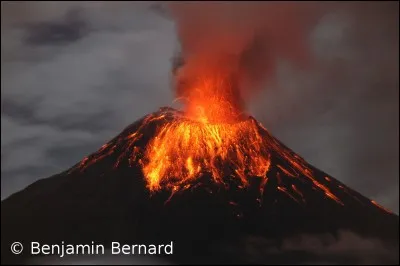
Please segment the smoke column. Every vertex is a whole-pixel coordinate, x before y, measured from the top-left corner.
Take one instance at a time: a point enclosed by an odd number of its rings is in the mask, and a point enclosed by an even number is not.
[[[322,7],[315,3],[261,2],[203,2],[187,3],[169,3],[169,8],[176,23],[176,28],[181,47],[181,52],[174,62],[173,67],[175,82],[176,96],[183,101],[190,113],[191,108],[199,108],[210,117],[219,117],[225,120],[237,119],[246,109],[246,102],[258,91],[266,86],[267,82],[273,82],[277,59],[285,59],[303,66],[310,62],[308,39],[308,35],[322,14]]]

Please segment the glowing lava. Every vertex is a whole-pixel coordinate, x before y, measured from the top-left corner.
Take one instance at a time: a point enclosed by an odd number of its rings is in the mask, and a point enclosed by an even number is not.
[[[249,176],[265,178],[270,165],[268,146],[258,132],[258,127],[254,120],[247,120],[232,124],[212,124],[193,121],[183,117],[162,126],[158,131],[157,135],[152,139],[147,148],[142,162],[144,174],[147,180],[149,189],[156,190],[162,187],[172,188],[194,180],[204,173],[210,173],[215,183],[222,183],[225,175],[229,172],[233,173],[230,177],[240,179],[243,185],[247,185]]]
[[[260,195],[264,195],[266,187],[274,186],[276,192],[302,205],[307,203],[309,196],[303,189],[305,186],[344,207],[344,198],[349,195],[363,205],[372,204],[384,211],[389,211],[374,203],[361,201],[358,196],[347,188],[343,187],[341,183],[325,175],[317,177],[313,169],[307,162],[274,138],[265,128],[252,117],[245,117],[239,108],[240,104],[232,102],[236,95],[218,79],[213,83],[204,79],[199,79],[187,95],[185,112],[178,111],[171,108],[163,108],[158,112],[150,114],[134,126],[103,146],[94,154],[83,159],[76,169],[83,171],[97,162],[116,154],[113,170],[122,167],[140,167],[148,189],[153,193],[162,190],[171,191],[171,196],[178,192],[196,186],[201,183],[201,178],[208,178],[212,183],[223,186],[232,182],[239,188],[247,188],[253,179],[258,179]],[[221,86],[216,92],[214,86]]]

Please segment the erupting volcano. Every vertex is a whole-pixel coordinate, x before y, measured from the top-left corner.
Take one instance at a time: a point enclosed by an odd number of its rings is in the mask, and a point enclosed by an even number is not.
[[[116,148],[121,148],[125,151],[119,156],[114,165],[115,169],[124,162],[128,163],[130,167],[141,166],[149,191],[168,190],[174,193],[195,186],[202,175],[209,174],[211,180],[217,184],[226,185],[228,181],[236,183],[239,188],[246,188],[250,183],[251,179],[259,179],[261,195],[269,178],[279,179],[283,174],[296,181],[289,183],[287,187],[283,184],[277,183],[276,189],[286,194],[298,203],[305,202],[305,198],[296,186],[296,182],[305,183],[309,182],[314,187],[339,204],[343,204],[341,200],[330,191],[323,183],[329,184],[330,178],[326,176],[322,183],[315,179],[311,170],[301,158],[293,153],[271,137],[269,133],[252,117],[232,123],[211,124],[200,120],[193,120],[187,117],[181,112],[167,108],[162,108],[159,112],[146,116],[137,130],[122,138],[118,138],[106,144],[95,154],[84,159],[73,171],[78,170],[82,172],[91,165],[98,162],[114,152]],[[280,162],[273,168],[278,168],[279,172],[268,176],[271,163],[271,154],[279,155]],[[145,147],[140,146],[142,138],[146,138],[150,127],[155,127],[155,134]],[[339,190],[344,187],[338,186],[334,189]]]
[[[41,180],[2,201],[2,248],[15,241],[41,241],[45,243],[82,243],[95,240],[106,245],[113,241],[150,243],[175,240],[176,245],[175,260],[190,263],[194,261],[230,263],[252,262],[251,258],[237,250],[249,236],[258,236],[273,241],[275,247],[279,247],[285,238],[302,234],[336,234],[341,230],[349,230],[365,237],[371,237],[398,244],[398,217],[374,201],[364,197],[327,174],[315,168],[272,136],[254,117],[248,115],[230,100],[230,87],[221,87],[223,83],[202,79],[193,90],[196,96],[186,98],[186,108],[182,111],[166,107],[148,115],[129,126],[117,136],[67,171],[50,178]],[[268,261],[281,262],[298,262],[301,258],[291,255],[291,261],[283,254],[268,255]],[[215,245],[236,245],[234,254],[215,250]],[[221,94],[199,97],[198,93],[206,93],[211,86],[219,86]],[[2,259],[8,262],[16,258],[5,255]],[[8,248],[1,254],[9,254]]]
[[[308,163],[270,134],[266,128],[245,110],[247,101],[265,82],[265,73],[275,59],[261,52],[265,39],[243,26],[237,28],[246,38],[236,38],[215,33],[210,37],[206,30],[192,31],[192,27],[208,27],[207,23],[194,23],[186,9],[197,9],[192,5],[185,5],[181,13],[183,21],[190,20],[189,27],[179,27],[185,62],[180,60],[173,70],[177,100],[183,104],[182,110],[164,107],[136,121],[94,153],[87,156],[71,168],[52,177],[40,180],[2,201],[2,262],[14,262],[29,257],[29,250],[17,257],[11,254],[9,248],[12,242],[21,242],[28,248],[31,240],[50,245],[59,243],[80,244],[95,242],[110,245],[111,241],[118,241],[124,244],[157,244],[174,242],[174,254],[169,257],[173,262],[194,263],[256,263],[260,264],[281,263],[308,263],[311,258],[321,260],[320,254],[311,254],[307,251],[286,253],[283,242],[288,238],[304,234],[331,236],[324,246],[334,243],[341,230],[350,231],[363,237],[380,239],[386,243],[398,245],[398,216]],[[247,243],[255,236],[263,244],[260,255],[255,259]],[[285,49],[296,54],[289,41],[287,46],[269,41],[269,46],[279,52]],[[267,38],[286,39],[279,33],[272,32]],[[299,40],[301,35],[297,29],[289,32]],[[272,17],[260,12],[260,20]],[[243,12],[236,8],[235,18]],[[291,9],[290,14],[297,15],[297,9]],[[245,17],[244,24],[251,19]]]
[[[202,80],[196,84],[194,91],[203,93],[203,97],[196,96],[188,99],[189,106],[184,113],[173,109],[163,108],[158,112],[146,116],[136,130],[113,140],[105,145],[95,154],[84,159],[72,172],[78,170],[82,172],[91,165],[100,161],[108,155],[115,153],[115,149],[122,147],[123,151],[116,161],[113,168],[117,168],[126,161],[130,167],[140,166],[148,188],[152,192],[164,189],[174,193],[196,186],[201,176],[207,174],[215,184],[226,185],[230,182],[236,183],[239,189],[248,187],[252,179],[258,179],[260,183],[260,196],[262,196],[265,186],[270,178],[277,178],[276,189],[302,205],[306,202],[306,198],[300,190],[301,184],[309,183],[312,187],[340,205],[344,204],[331,190],[341,190],[345,189],[339,184],[328,189],[330,178],[326,176],[323,181],[318,181],[311,170],[301,158],[273,139],[266,129],[252,117],[247,117],[229,101],[232,90],[224,88],[231,86],[220,79],[214,80]],[[277,168],[278,172],[269,172],[273,156],[279,158],[273,168]],[[145,146],[141,145],[144,138],[149,138],[149,128],[154,128],[154,133]],[[282,176],[290,177],[293,181],[281,182]],[[223,94],[216,96],[211,94],[216,91]]]

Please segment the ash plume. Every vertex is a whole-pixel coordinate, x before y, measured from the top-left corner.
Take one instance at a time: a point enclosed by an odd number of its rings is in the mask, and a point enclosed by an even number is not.
[[[206,3],[173,3],[168,5],[171,15],[176,23],[176,28],[181,50],[173,62],[173,70],[175,81],[176,97],[185,99],[211,96],[211,94],[223,97],[237,109],[244,111],[246,102],[269,82],[273,82],[277,60],[284,58],[302,66],[310,62],[310,54],[308,42],[308,36],[324,10],[319,4],[310,3],[238,2],[208,2]],[[195,78],[211,78],[217,75],[228,82],[230,86],[215,86],[211,89],[206,91],[190,84]]]

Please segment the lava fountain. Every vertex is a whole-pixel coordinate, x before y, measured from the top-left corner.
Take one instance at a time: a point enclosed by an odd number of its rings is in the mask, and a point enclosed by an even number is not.
[[[247,176],[256,176],[265,178],[270,164],[268,146],[263,140],[259,132],[256,120],[246,119],[234,101],[233,89],[231,89],[232,84],[217,76],[216,78],[210,78],[198,79],[186,100],[186,109],[182,116],[160,127],[155,136],[150,142],[146,149],[144,158],[141,163],[150,190],[157,190],[164,186],[172,188],[194,180],[206,172],[211,174],[213,180],[218,183],[222,182],[227,168],[231,170],[231,177],[239,179],[244,186],[248,184]]]

